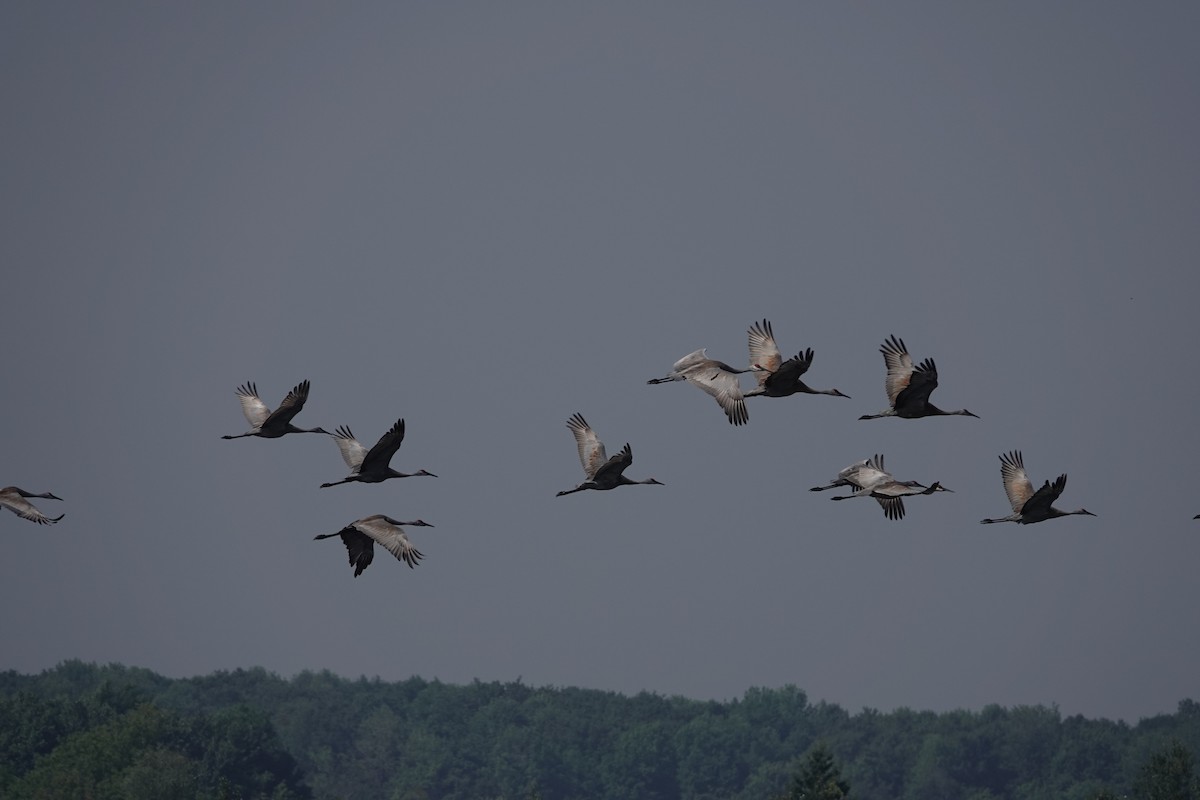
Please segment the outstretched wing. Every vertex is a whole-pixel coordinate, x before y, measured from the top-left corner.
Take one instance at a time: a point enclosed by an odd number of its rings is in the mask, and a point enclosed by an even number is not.
[[[890,520],[899,520],[904,518],[905,514],[905,508],[901,497],[875,497],[883,509],[886,518]]]
[[[938,375],[935,363],[932,358],[927,358],[915,367],[909,378],[908,386],[898,394],[894,401],[894,406],[898,408],[909,406],[923,406],[928,400],[931,393],[938,385]]]
[[[913,364],[904,342],[893,334],[881,346],[880,351],[884,357],[887,374],[885,380],[885,387],[890,402],[894,405],[899,394],[907,388],[914,370]]]
[[[1028,514],[1035,516],[1045,514],[1064,491],[1067,478],[1066,474],[1062,474],[1052,482],[1047,481],[1024,504],[1020,510],[1022,514]]]
[[[1021,451],[1014,451],[1000,455],[1002,479],[1007,496],[1014,513],[1020,514],[1028,501],[1034,496],[1034,490],[1026,472]]]
[[[633,459],[630,445],[626,443],[621,451],[604,462],[591,477],[596,483],[601,485],[616,484],[627,467],[631,465]]]
[[[687,381],[714,397],[726,414],[730,424],[741,425],[749,421],[743,395],[736,375],[714,366],[710,368],[693,369],[686,374]]]
[[[249,382],[238,387],[236,393],[239,398],[244,416],[253,428],[260,428],[272,412],[259,397],[255,383]]]
[[[352,525],[340,530],[339,535],[347,550],[350,565],[355,568],[354,577],[358,577],[372,562],[374,553],[372,539]]]
[[[346,464],[355,475],[359,472],[364,456],[367,452],[365,447],[357,440],[347,426],[339,426],[332,435]]]
[[[763,385],[768,378],[779,369],[782,362],[781,353],[773,337],[773,332],[769,320],[763,319],[761,323],[755,322],[748,331],[748,340],[750,367],[759,366],[764,367],[767,371],[756,371],[755,376],[759,385]]]
[[[5,496],[0,501],[0,507],[6,508],[21,518],[39,524],[55,524],[65,516],[49,517],[23,498]]]
[[[580,413],[575,413],[568,419],[567,426],[574,436],[577,444],[578,454],[587,479],[593,480],[598,470],[608,461],[605,447]]]
[[[405,422],[402,417],[386,432],[362,459],[363,465],[370,469],[376,467],[387,467],[404,440],[405,432]]]
[[[407,564],[411,569],[424,557],[412,544],[403,530],[399,526],[392,524],[386,524],[382,521],[359,521],[356,525],[360,530],[391,553],[399,560]]]
[[[304,380],[291,390],[274,412],[264,421],[263,426],[287,426],[291,421],[303,408],[309,394],[310,384],[308,380]]]

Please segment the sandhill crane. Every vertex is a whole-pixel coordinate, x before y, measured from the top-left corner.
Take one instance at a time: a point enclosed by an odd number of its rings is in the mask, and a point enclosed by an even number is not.
[[[884,466],[884,455],[876,454],[871,458],[856,462],[841,470],[833,481],[821,486],[811,487],[810,491],[822,491],[843,486],[847,486],[853,489],[858,489],[865,485],[878,482],[884,476],[890,476]]]
[[[575,413],[569,418],[567,425],[576,440],[579,458],[585,472],[586,480],[573,489],[560,491],[555,496],[561,496],[588,489],[601,490],[609,490],[621,485],[664,485],[655,479],[631,480],[622,473],[632,464],[632,454],[630,446],[627,442],[621,452],[611,458],[607,457],[604,444],[600,441],[593,430],[579,413]]]
[[[945,411],[929,403],[929,396],[938,385],[938,373],[933,359],[929,357],[915,367],[903,341],[892,335],[880,348],[887,370],[885,386],[891,407],[877,414],[859,416],[861,420],[892,416],[909,419],[940,415],[961,415],[975,417],[979,416],[965,409]]]
[[[760,371],[755,366],[741,371],[723,362],[707,358],[705,347],[683,357],[674,364],[671,373],[661,378],[648,380],[647,384],[657,384],[685,380],[714,397],[726,414],[730,423],[734,425],[742,425],[749,422],[741,389],[736,376],[741,373]]]
[[[797,393],[820,394],[849,397],[836,389],[819,390],[810,388],[800,379],[811,366],[814,354],[811,347],[784,362],[774,338],[771,323],[765,318],[761,324],[756,322],[748,331],[748,342],[751,366],[759,368],[754,372],[759,386],[745,393],[745,397],[759,396],[784,397]]]
[[[378,543],[399,559],[413,568],[423,556],[412,544],[401,526],[435,527],[421,520],[402,522],[380,513],[357,520],[336,533],[315,535],[314,541],[339,535],[347,549],[350,563],[355,569],[354,576],[358,577],[372,562],[374,554],[373,544]]]
[[[1014,514],[1002,518],[981,520],[981,524],[1004,522],[1016,522],[1020,524],[1031,524],[1053,518],[1070,515],[1096,515],[1082,508],[1072,511],[1063,511],[1052,506],[1065,489],[1067,474],[1062,474],[1052,483],[1048,480],[1035,492],[1026,472],[1021,451],[1014,451],[1000,456],[1002,480]]]
[[[255,383],[249,382],[238,387],[237,392],[245,417],[252,427],[245,433],[237,435],[224,435],[222,439],[232,439],[254,436],[266,438],[277,438],[290,433],[329,433],[321,428],[304,429],[294,426],[291,421],[302,409],[308,397],[310,385],[309,380],[305,380],[292,389],[274,412],[267,407],[258,394]]]
[[[0,490],[0,507],[6,508],[22,518],[40,524],[55,524],[66,515],[55,517],[47,517],[25,498],[39,498],[59,500],[62,499],[49,492],[39,494],[28,492],[15,486],[8,486]]]
[[[390,461],[402,444],[405,434],[405,422],[402,417],[387,431],[369,451],[355,438],[347,426],[341,426],[332,434],[346,463],[351,470],[351,474],[342,480],[334,482],[321,484],[320,489],[350,482],[378,483],[391,478],[400,478],[416,476],[438,477],[423,469],[413,473],[398,472],[389,466]]]
[[[854,491],[851,495],[831,497],[834,501],[862,497],[872,497],[879,502],[887,519],[894,520],[904,519],[905,511],[902,497],[924,494],[930,494],[940,491],[951,491],[937,482],[927,487],[916,481],[898,481],[885,469],[883,455],[877,454],[872,458],[857,462],[840,471],[837,478],[825,485],[811,488],[811,491],[820,491],[841,486],[851,487]]]

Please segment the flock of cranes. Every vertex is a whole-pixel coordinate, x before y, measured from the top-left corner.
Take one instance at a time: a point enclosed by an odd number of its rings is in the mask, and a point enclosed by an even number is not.
[[[749,367],[743,369],[708,357],[704,348],[681,357],[666,376],[649,380],[649,385],[685,381],[713,397],[732,425],[741,426],[750,421],[744,398],[757,396],[784,397],[799,393],[849,397],[837,389],[813,389],[801,380],[813,363],[814,354],[811,347],[784,361],[769,320],[764,319],[748,328]],[[890,404],[884,411],[859,417],[860,421],[894,416],[907,419],[953,415],[979,418],[967,409],[947,411],[932,404],[929,398],[938,385],[938,371],[932,357],[915,364],[903,340],[892,335],[879,346],[886,366],[885,389]],[[811,491],[845,487],[852,493],[830,498],[834,500],[869,497],[877,500],[888,520],[899,520],[905,517],[903,498],[952,491],[936,481],[927,486],[915,480],[900,481],[885,469],[883,456],[879,454],[842,469],[834,480]],[[1083,508],[1069,513],[1051,506],[1065,488],[1066,474],[1034,491],[1025,471],[1020,451],[1001,456],[1003,482],[1014,513],[1005,518],[980,520],[984,523],[1011,521],[1026,525],[1069,514],[1095,515]],[[628,443],[619,454],[608,459],[603,444],[578,412],[566,424],[575,437],[586,480],[574,488],[557,493],[561,496],[588,489],[607,490],[625,485],[661,483],[653,478],[637,481],[626,478],[623,473],[632,463],[632,451]],[[743,393],[738,376],[747,372],[755,374],[757,386]]]
[[[667,375],[647,381],[651,384],[685,381],[712,396],[734,426],[749,422],[745,397],[787,397],[798,393],[850,397],[837,389],[813,389],[800,380],[812,366],[814,355],[811,347],[784,361],[768,319],[748,328],[749,365],[743,369],[707,357],[706,349],[699,349],[677,360]],[[293,388],[274,411],[265,404],[252,381],[235,390],[250,430],[223,439],[250,437],[275,438],[294,433],[321,433],[332,437],[351,473],[345,478],[319,485],[324,488],[352,482],[377,483],[396,478],[436,475],[424,469],[406,474],[390,466],[405,437],[405,420],[401,417],[369,450],[343,425],[331,433],[319,427],[301,428],[292,423],[308,399],[311,384],[306,379]],[[915,364],[903,340],[892,335],[879,346],[886,366],[885,387],[889,405],[884,411],[859,417],[861,421],[893,416],[907,419],[953,415],[979,417],[966,409],[945,411],[930,403],[930,395],[938,385],[938,372],[932,357]],[[936,481],[927,486],[914,480],[899,481],[885,467],[882,453],[843,468],[834,480],[811,491],[845,488],[851,492],[830,499],[874,498],[889,521],[905,518],[903,498],[952,491]],[[410,541],[404,527],[434,527],[422,520],[403,522],[381,513],[356,520],[335,533],[316,535],[317,540],[339,536],[345,546],[356,578],[372,562],[376,543],[412,568],[424,557]],[[1066,488],[1066,473],[1035,490],[1026,471],[1020,450],[1000,455],[1002,482],[1013,512],[1007,516],[980,520],[985,524],[1004,522],[1031,524],[1063,516],[1095,514],[1083,508],[1067,512],[1052,506]],[[623,474],[633,463],[632,449],[627,442],[618,454],[608,457],[604,445],[582,415],[575,412],[566,423],[576,442],[585,479],[573,488],[557,492],[561,496],[587,490],[609,490],[626,485],[664,485],[655,478],[632,480]],[[12,485],[0,490],[0,505],[22,518],[40,525],[58,523],[65,515],[50,518],[31,503],[30,498],[62,500],[50,492],[37,494]],[[752,372],[758,385],[743,393],[738,376]]]
[[[414,473],[404,473],[391,468],[390,463],[403,442],[405,434],[405,419],[399,419],[369,450],[357,440],[347,426],[340,426],[332,434],[320,427],[308,429],[296,427],[291,421],[303,408],[309,395],[310,383],[306,379],[292,389],[273,412],[260,398],[255,384],[251,382],[238,387],[237,392],[244,415],[251,427],[245,434],[225,435],[222,439],[233,439],[252,436],[276,438],[292,433],[321,433],[332,437],[351,473],[342,480],[320,484],[321,489],[352,482],[377,483],[390,479],[420,476],[438,477],[424,468]],[[402,522],[381,513],[355,520],[335,533],[319,534],[313,538],[319,540],[339,536],[346,547],[350,564],[354,569],[354,576],[358,577],[373,560],[375,543],[381,546],[412,569],[423,557],[407,536],[404,527],[435,527],[421,520]]]

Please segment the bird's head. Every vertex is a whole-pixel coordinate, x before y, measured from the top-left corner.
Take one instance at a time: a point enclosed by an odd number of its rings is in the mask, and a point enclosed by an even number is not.
[[[929,487],[929,492],[936,492],[940,491],[945,492],[949,492],[953,493],[953,491],[945,487],[938,482],[934,481],[936,482]]]
[[[438,476],[421,468],[415,475],[421,476],[438,477]]]

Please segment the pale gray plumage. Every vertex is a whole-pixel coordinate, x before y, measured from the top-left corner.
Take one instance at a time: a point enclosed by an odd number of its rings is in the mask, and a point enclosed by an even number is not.
[[[723,410],[732,425],[742,425],[748,422],[748,416],[737,374],[758,371],[753,367],[746,369],[737,369],[723,362],[707,358],[706,349],[702,348],[687,355],[675,362],[670,373],[662,378],[647,380],[650,385],[684,380],[712,396]]]
[[[41,493],[32,493],[15,486],[8,486],[0,490],[0,506],[9,510],[23,519],[39,524],[55,524],[65,516],[48,517],[25,498],[40,498],[58,500],[62,499],[49,492]]]
[[[898,481],[883,467],[883,456],[878,454],[872,458],[858,462],[842,470],[834,481],[824,486],[812,487],[812,492],[840,486],[850,486],[856,490],[850,495],[831,497],[835,500],[868,497],[876,498],[888,520],[899,520],[904,518],[906,511],[902,497],[922,494],[926,495],[941,491],[951,491],[936,481],[928,487],[916,481]]]
[[[398,559],[413,568],[424,556],[416,549],[401,526],[412,526],[435,527],[421,520],[402,522],[381,513],[357,520],[335,533],[315,535],[314,540],[324,539],[339,536],[347,548],[350,564],[355,568],[354,577],[358,577],[372,562],[374,554],[374,543],[380,544]]]

